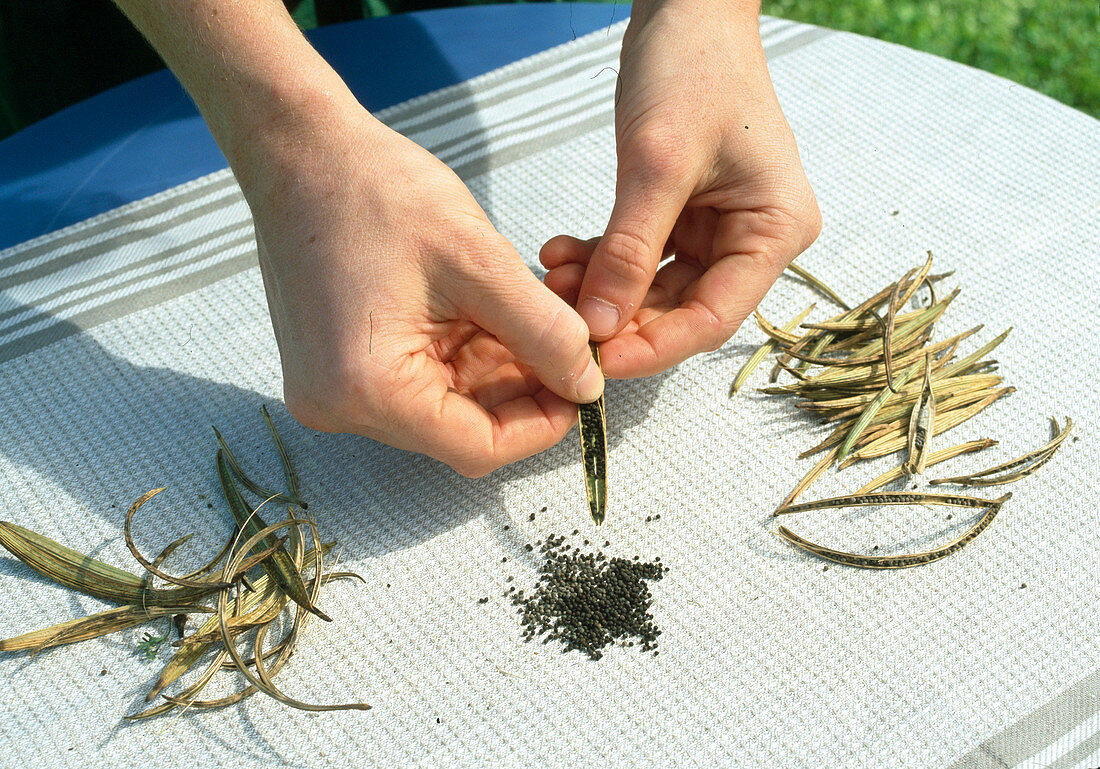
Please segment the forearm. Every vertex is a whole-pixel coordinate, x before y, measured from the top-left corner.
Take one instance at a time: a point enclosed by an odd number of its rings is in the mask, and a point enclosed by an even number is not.
[[[213,135],[238,176],[248,176],[265,163],[276,163],[302,152],[323,127],[340,124],[342,118],[363,113],[341,79],[309,44],[279,0],[114,0],[152,44],[198,106]]]

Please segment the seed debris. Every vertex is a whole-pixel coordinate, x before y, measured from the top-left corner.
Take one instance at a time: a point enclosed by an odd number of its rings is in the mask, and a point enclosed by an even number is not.
[[[653,599],[648,583],[663,578],[669,569],[657,561],[645,562],[618,557],[608,557],[602,553],[585,553],[565,543],[564,537],[551,534],[536,546],[544,557],[533,592],[517,591],[511,600],[520,613],[524,641],[540,638],[544,644],[557,639],[563,644],[563,653],[575,650],[585,653],[590,659],[600,660],[606,647],[616,643],[630,647],[637,639],[642,652],[656,651],[660,630],[655,623],[651,611]]]

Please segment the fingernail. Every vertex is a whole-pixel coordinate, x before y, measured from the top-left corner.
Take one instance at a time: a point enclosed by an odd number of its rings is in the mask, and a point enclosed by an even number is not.
[[[584,372],[581,376],[577,383],[577,394],[579,399],[583,402],[591,402],[596,400],[602,395],[604,388],[604,379],[599,367],[594,360],[590,360]]]
[[[619,312],[617,307],[609,302],[595,297],[588,297],[579,305],[578,312],[588,325],[590,333],[595,336],[606,336],[614,332],[619,322]]]

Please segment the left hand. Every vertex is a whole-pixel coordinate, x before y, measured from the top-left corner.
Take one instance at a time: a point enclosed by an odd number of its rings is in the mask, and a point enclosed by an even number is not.
[[[563,235],[550,239],[541,250],[546,285],[576,307],[600,345],[605,375],[616,378],[649,376],[697,354],[723,345],[762,299],[787,264],[812,243],[821,230],[820,213],[770,81],[758,32],[758,3],[726,0],[639,0],[634,4],[621,55],[621,90],[616,107],[617,181],[615,205],[603,236],[586,241]]]

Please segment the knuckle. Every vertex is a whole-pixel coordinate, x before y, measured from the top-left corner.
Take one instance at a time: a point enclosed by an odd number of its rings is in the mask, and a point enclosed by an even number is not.
[[[543,353],[545,363],[556,369],[568,369],[575,365],[581,350],[586,350],[589,338],[589,334],[586,326],[578,314],[570,308],[562,304],[547,320],[540,331],[539,348]]]
[[[694,303],[697,319],[694,331],[699,352],[712,352],[722,347],[733,335],[741,324],[741,318],[735,316],[724,317],[702,303]]]
[[[692,157],[690,144],[677,126],[684,124],[678,121],[649,122],[633,131],[629,139],[621,143],[626,168],[630,174],[640,174],[645,183],[657,183],[677,180],[684,175]]]
[[[456,473],[468,478],[479,478],[489,474],[499,466],[495,460],[491,443],[487,445],[479,442],[472,444],[467,443],[459,450],[453,452],[443,459]]]
[[[629,285],[648,285],[654,268],[652,250],[642,237],[625,230],[619,230],[606,235],[601,243],[603,255],[601,267],[618,279]]]
[[[815,197],[811,191],[800,220],[802,224],[802,244],[801,251],[806,249],[821,235],[823,224],[823,218]]]
[[[491,279],[514,268],[514,260],[507,240],[495,230],[488,226],[482,224],[464,229],[448,247],[448,258],[453,261],[459,270],[464,272],[475,281]]]

